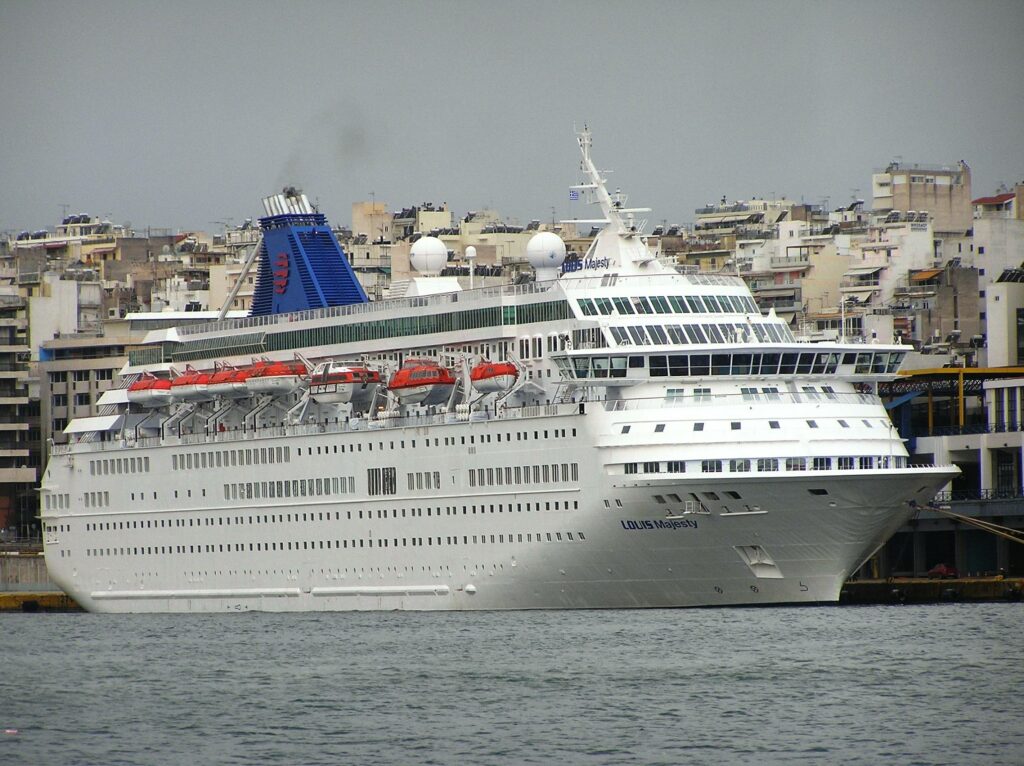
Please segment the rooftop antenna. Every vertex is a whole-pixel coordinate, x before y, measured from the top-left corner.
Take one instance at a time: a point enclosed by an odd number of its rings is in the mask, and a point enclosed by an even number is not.
[[[474,286],[474,277],[475,261],[477,254],[476,248],[472,245],[465,248],[465,258],[469,264],[469,287],[471,291]]]

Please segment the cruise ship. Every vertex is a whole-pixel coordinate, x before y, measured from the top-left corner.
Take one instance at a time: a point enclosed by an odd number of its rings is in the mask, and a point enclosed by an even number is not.
[[[388,300],[367,302],[323,217],[297,192],[266,198],[253,316],[153,332],[122,371],[122,387],[106,394],[107,414],[71,421],[69,445],[55,445],[41,487],[46,562],[52,578],[85,609],[100,612],[171,612],[620,608],[790,604],[837,601],[843,583],[893,532],[959,472],[954,466],[914,465],[877,395],[877,383],[894,378],[907,349],[895,343],[801,343],[772,311],[763,316],[739,277],[685,273],[661,262],[645,241],[639,210],[610,192],[591,158],[590,133],[578,134],[584,178],[574,189],[599,208],[601,228],[585,255],[572,259],[555,232],[539,232],[526,248],[535,279],[527,283],[467,290],[440,274],[448,255],[443,242],[426,236],[414,243],[410,260],[417,273]]]

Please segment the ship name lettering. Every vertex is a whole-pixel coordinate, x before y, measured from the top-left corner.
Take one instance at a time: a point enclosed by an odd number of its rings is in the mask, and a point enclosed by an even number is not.
[[[629,531],[662,530],[695,529],[699,528],[696,519],[659,519],[657,520],[620,520],[621,527]]]
[[[585,269],[603,269],[609,267],[610,263],[609,258],[588,258],[580,261],[568,261],[563,264],[562,269],[562,273],[567,273]]]

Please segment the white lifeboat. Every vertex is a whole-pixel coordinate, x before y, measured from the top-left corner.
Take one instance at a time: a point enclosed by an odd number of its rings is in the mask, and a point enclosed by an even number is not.
[[[254,394],[284,395],[292,393],[305,384],[308,373],[306,366],[300,362],[271,362],[258,365],[254,365],[245,381],[248,391]]]
[[[450,370],[431,360],[410,360],[406,361],[402,368],[392,375],[387,387],[398,397],[401,404],[420,404],[429,405],[440,404],[448,399],[456,382]]]
[[[187,366],[185,373],[171,380],[171,398],[175,401],[191,402],[208,400],[212,398],[208,390],[209,382],[213,374],[206,372],[195,371],[191,366]]]
[[[172,383],[170,379],[164,378],[158,378],[149,373],[144,373],[142,377],[128,386],[127,397],[129,403],[149,408],[157,408],[169,405],[172,399],[171,394]]]
[[[364,411],[370,404],[381,382],[379,371],[367,367],[330,360],[317,365],[309,375],[310,396],[319,404],[351,404],[355,411]]]
[[[470,375],[471,384],[478,393],[496,393],[508,391],[518,381],[519,372],[515,365],[509,362],[491,362],[487,360],[483,360],[472,368]]]
[[[234,399],[239,398],[245,398],[251,395],[246,384],[247,379],[250,373],[249,369],[235,369],[227,367],[223,367],[211,376],[208,386],[208,392],[211,396]]]

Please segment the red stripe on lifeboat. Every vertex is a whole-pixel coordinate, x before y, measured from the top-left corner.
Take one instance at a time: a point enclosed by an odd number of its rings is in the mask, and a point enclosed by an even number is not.
[[[246,382],[251,373],[250,369],[235,369],[225,368],[214,373],[211,378],[208,389],[210,394],[214,396],[222,396],[232,398],[242,398],[249,395]]]
[[[485,359],[473,367],[470,373],[471,384],[479,393],[494,393],[506,391],[512,388],[518,379],[519,372],[515,365],[509,362],[491,362]]]
[[[127,399],[131,403],[146,407],[159,407],[167,405],[170,401],[171,379],[158,378],[146,372],[143,377],[129,385],[127,392]]]
[[[246,380],[246,384],[249,390],[255,393],[268,393],[273,394],[288,393],[297,389],[305,382],[308,374],[306,366],[300,362],[268,362],[258,366],[254,366]]]
[[[417,361],[411,360],[406,362],[402,368],[392,375],[388,385],[391,390],[398,390],[429,385],[454,385],[456,381],[449,370],[432,361]]]
[[[471,381],[475,382],[505,376],[511,376],[518,379],[518,370],[512,363],[506,362],[494,362],[484,361],[474,366],[471,371]]]
[[[212,373],[197,371],[189,367],[186,372],[171,381],[171,394],[173,398],[185,401],[197,401],[211,398],[208,389]]]

